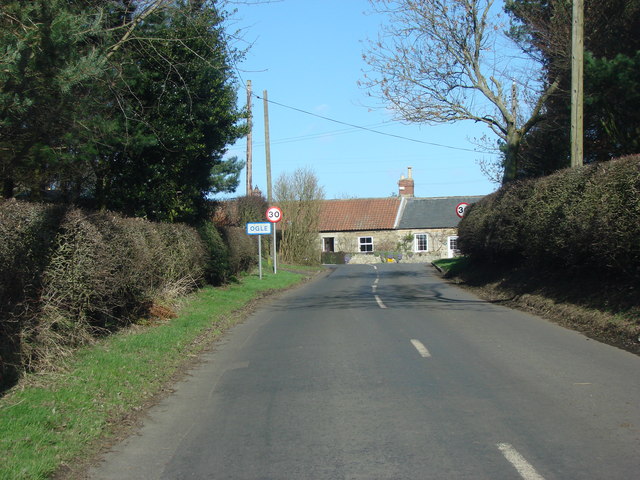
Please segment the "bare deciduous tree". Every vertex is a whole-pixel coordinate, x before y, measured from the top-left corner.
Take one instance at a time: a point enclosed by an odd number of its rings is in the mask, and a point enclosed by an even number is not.
[[[541,79],[539,69],[536,76],[524,73],[505,59],[510,54],[504,51],[508,41],[503,28],[497,21],[495,0],[370,0],[376,12],[388,15],[389,21],[384,27],[377,42],[371,42],[369,50],[363,57],[370,69],[361,83],[374,95],[389,104],[399,119],[417,123],[450,123],[468,119],[486,124],[501,140],[504,159],[502,182],[506,183],[518,177],[518,151],[523,137],[541,119],[544,102],[558,87],[558,80],[546,85]]]
[[[321,204],[324,197],[324,190],[318,183],[318,179],[313,171],[307,168],[300,168],[290,175],[282,174],[275,183],[274,192],[275,202],[283,209],[282,238],[280,244],[281,257],[284,262],[306,264],[314,264],[319,262],[319,255],[318,234]]]

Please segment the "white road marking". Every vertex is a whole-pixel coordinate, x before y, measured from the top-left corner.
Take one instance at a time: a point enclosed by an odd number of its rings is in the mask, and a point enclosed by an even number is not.
[[[427,348],[418,340],[415,339],[411,339],[410,341],[422,357],[427,358],[431,357],[431,355]]]
[[[377,287],[377,285],[373,284],[375,285],[372,285],[372,290],[375,294]]]
[[[385,304],[382,301],[378,295],[375,295],[375,297],[376,301],[381,309],[385,309],[387,308]]]
[[[374,270],[377,270],[377,266],[373,265],[375,266],[373,266]]]
[[[376,278],[374,282],[374,284],[377,284],[379,280],[379,278]]]
[[[544,480],[544,478],[538,474],[532,465],[528,463],[522,455],[509,444],[505,443],[496,444],[497,446],[507,460],[513,465],[524,480]]]
[[[244,369],[249,367],[250,362],[249,361],[245,361],[243,362],[238,362],[231,365],[227,370],[231,370]]]

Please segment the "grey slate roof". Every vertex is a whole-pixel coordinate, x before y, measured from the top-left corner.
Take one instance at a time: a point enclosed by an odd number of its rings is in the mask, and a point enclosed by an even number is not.
[[[398,224],[396,229],[445,228],[456,227],[460,220],[456,213],[456,206],[460,203],[464,202],[471,204],[482,198],[482,196],[457,196],[454,197],[412,198],[407,198]]]

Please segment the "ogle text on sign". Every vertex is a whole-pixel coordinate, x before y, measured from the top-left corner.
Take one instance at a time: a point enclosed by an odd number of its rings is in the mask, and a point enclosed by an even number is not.
[[[246,223],[246,233],[250,235],[267,235],[272,233],[272,224],[269,222],[255,222],[251,223]]]

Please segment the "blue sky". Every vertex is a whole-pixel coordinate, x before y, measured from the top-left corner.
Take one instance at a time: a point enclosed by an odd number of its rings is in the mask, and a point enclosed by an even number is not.
[[[325,191],[325,198],[362,198],[385,197],[397,192],[397,182],[410,165],[413,169],[416,196],[423,197],[489,194],[497,188],[481,171],[478,160],[492,158],[485,153],[472,151],[477,148],[471,140],[491,133],[486,127],[469,122],[437,126],[408,124],[393,121],[391,114],[383,108],[370,108],[377,103],[357,83],[367,66],[362,59],[367,40],[376,38],[382,18],[366,13],[371,11],[368,0],[283,0],[270,3],[249,5],[239,4],[233,27],[241,28],[244,41],[253,43],[245,60],[238,66],[241,82],[252,81],[253,93],[262,98],[264,90],[268,91],[272,173],[273,182],[283,173],[291,173],[299,167],[308,167],[314,171]],[[253,97],[253,182],[266,194],[266,181],[263,100]],[[246,140],[241,140],[229,149],[229,155],[246,159]],[[365,127],[388,134],[382,135],[323,119],[298,110],[350,124]],[[245,195],[246,176],[244,170],[236,195]],[[246,104],[246,92],[241,90],[238,97],[242,106]],[[389,135],[413,139],[419,142],[393,137]]]

